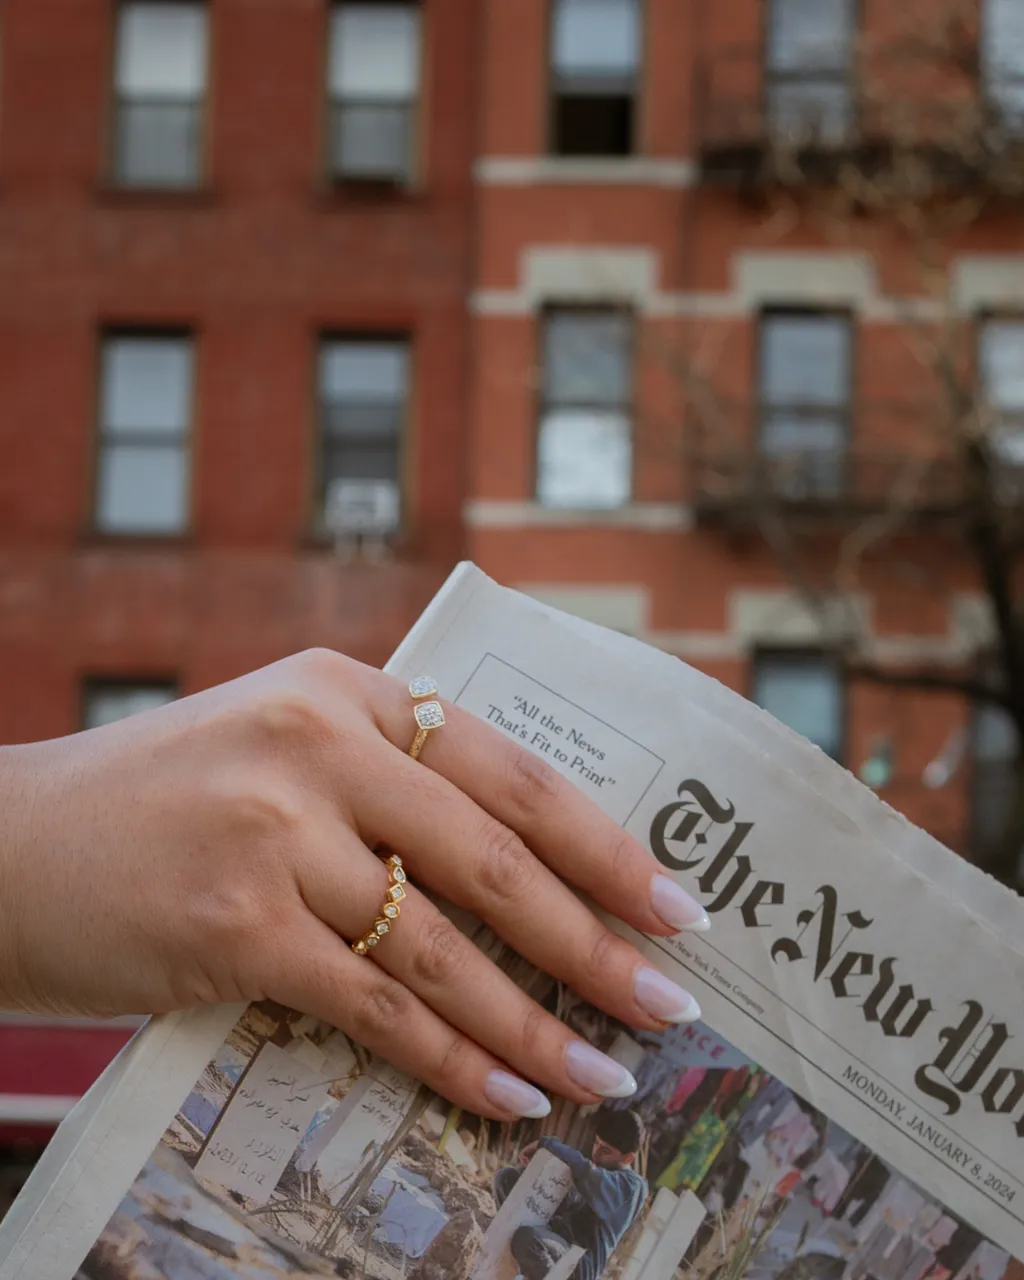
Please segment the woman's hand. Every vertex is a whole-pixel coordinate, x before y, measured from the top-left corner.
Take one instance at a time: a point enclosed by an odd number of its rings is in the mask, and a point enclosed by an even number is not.
[[[697,1004],[600,923],[562,881],[568,881],[639,930],[660,936],[707,924],[700,906],[660,872],[652,857],[558,774],[475,717],[446,705],[447,725],[429,735],[418,763],[406,755],[415,730],[410,694],[401,682],[329,651],[310,651],[153,712],[61,740],[0,749],[0,1005],[32,1012],[105,1015],[168,1011],[196,1004],[271,999],[322,1018],[464,1107],[496,1118],[545,1114],[548,1102],[523,1076],[581,1103],[632,1093],[632,1077],[535,1004],[451,924],[416,885],[475,913],[522,955],[625,1023],[650,1028],[697,1016]],[[395,928],[367,958],[348,946],[372,927],[387,890],[387,872],[372,848],[400,854],[411,883]]]

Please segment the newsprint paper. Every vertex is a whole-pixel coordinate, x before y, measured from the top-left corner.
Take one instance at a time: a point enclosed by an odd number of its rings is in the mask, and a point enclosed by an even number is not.
[[[1019,901],[905,822],[830,760],[732,693],[674,659],[500,588],[471,566],[460,567],[404,643],[388,668],[403,679],[429,672],[446,696],[547,760],[650,848],[663,867],[703,901],[714,922],[711,933],[653,940],[615,925],[701,1000],[703,1023],[640,1034],[595,1010],[511,954],[470,918],[459,923],[539,1001],[632,1071],[640,1086],[632,1098],[579,1109],[556,1101],[550,1117],[504,1127],[458,1112],[330,1027],[272,1004],[205,1010],[151,1020],[64,1124],[0,1230],[0,1280],[160,1280],[341,1276],[393,1280],[595,1280],[713,1280],[1010,1280],[1024,1254],[1024,914]],[[593,1160],[595,1136],[619,1124],[644,1135],[632,1164],[612,1168]]]

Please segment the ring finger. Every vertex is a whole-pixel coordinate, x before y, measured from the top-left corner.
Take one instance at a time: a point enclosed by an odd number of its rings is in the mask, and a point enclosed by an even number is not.
[[[343,851],[348,893],[342,898],[337,892],[337,859],[320,860],[317,871],[307,871],[302,893],[309,907],[344,939],[360,939],[377,919],[385,928],[370,952],[373,962],[409,989],[451,1026],[458,1028],[523,1075],[582,1104],[598,1097],[626,1097],[635,1090],[635,1082],[627,1069],[589,1045],[534,1001],[471,942],[437,907],[407,882],[402,886],[406,896],[396,906],[399,912],[389,920],[381,911],[387,899],[388,875],[382,863],[353,838]],[[646,1022],[654,1028],[662,1024],[651,1017]]]

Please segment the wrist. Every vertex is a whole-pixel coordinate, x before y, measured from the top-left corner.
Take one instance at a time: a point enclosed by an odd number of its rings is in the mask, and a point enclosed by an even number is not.
[[[39,757],[41,745],[0,746],[0,930],[0,1008],[26,1008],[28,1003],[25,925],[29,912],[23,868],[33,864],[36,856],[32,813],[38,809],[40,793],[47,766]]]

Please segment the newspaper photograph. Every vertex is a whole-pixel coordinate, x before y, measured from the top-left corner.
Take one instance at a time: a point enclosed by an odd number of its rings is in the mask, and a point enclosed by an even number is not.
[[[533,974],[531,992],[581,1034],[632,1069],[640,1086],[632,1098],[585,1109],[558,1104],[548,1118],[503,1126],[462,1114],[325,1025],[270,1004],[250,1007],[205,1070],[79,1272],[79,1280],[340,1276],[382,1280],[597,1280],[751,1277],[780,1280],[1004,1280],[1011,1257],[701,1022],[639,1035],[576,1000],[562,987]]]

